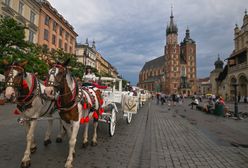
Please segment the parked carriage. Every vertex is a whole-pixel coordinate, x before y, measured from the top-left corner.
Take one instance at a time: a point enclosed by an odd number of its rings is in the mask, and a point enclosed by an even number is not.
[[[100,116],[99,121],[105,122],[109,124],[109,136],[113,136],[115,132],[115,128],[117,120],[117,114],[115,113],[121,112],[119,111],[123,112],[123,116],[126,120],[128,124],[131,123],[132,118],[132,114],[138,113],[137,112],[137,105],[138,99],[127,92],[122,91],[122,80],[117,78],[103,77],[102,76],[101,81],[104,83],[108,83],[113,86],[106,89],[102,90],[103,100],[103,107],[105,112]],[[119,108],[117,108],[118,105]]]

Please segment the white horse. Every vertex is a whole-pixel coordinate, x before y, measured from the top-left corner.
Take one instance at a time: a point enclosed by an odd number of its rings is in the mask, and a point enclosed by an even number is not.
[[[34,138],[34,131],[37,125],[37,120],[40,117],[45,115],[51,117],[52,113],[54,110],[54,102],[43,99],[42,95],[44,92],[44,85],[38,81],[34,74],[29,73],[25,72],[24,67],[27,63],[26,61],[20,63],[16,63],[9,65],[5,59],[3,62],[6,66],[4,74],[5,74],[5,80],[6,84],[5,97],[10,100],[17,104],[17,108],[16,110],[20,113],[24,123],[26,127],[27,138],[27,144],[25,152],[21,163],[21,167],[25,168],[29,167],[31,163],[30,154],[36,151],[37,147]],[[44,145],[47,145],[51,143],[50,137],[53,121],[48,119],[48,127],[46,132],[44,141]],[[61,140],[62,135],[58,135]]]
[[[49,71],[47,82],[47,86],[45,90],[45,94],[52,99],[56,99],[57,103],[57,107],[59,111],[60,116],[63,121],[63,124],[67,131],[70,139],[69,142],[69,152],[65,166],[67,168],[72,168],[73,156],[75,153],[75,146],[77,138],[78,131],[81,123],[86,123],[85,127],[83,145],[85,147],[88,143],[88,123],[90,119],[94,118],[94,133],[92,141],[92,145],[97,145],[97,127],[98,123],[97,123],[99,111],[100,106],[98,96],[99,96],[98,92],[97,92],[92,89],[87,89],[82,87],[78,87],[76,80],[72,77],[69,71],[66,67],[70,61],[68,60],[63,63],[57,63],[51,66],[53,67]],[[90,113],[90,109],[97,109],[97,111]]]

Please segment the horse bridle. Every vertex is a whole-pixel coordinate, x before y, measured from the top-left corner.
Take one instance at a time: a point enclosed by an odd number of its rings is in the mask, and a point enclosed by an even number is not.
[[[51,86],[57,88],[61,85],[59,83],[62,81],[58,81],[58,77],[57,79],[55,72],[56,74],[56,68],[62,68],[64,70],[64,74],[63,72],[62,77],[65,77],[66,73],[66,68],[61,65],[57,64],[55,64],[48,75],[48,80],[46,85],[49,86]],[[54,78],[54,81],[50,80],[51,76],[55,77]]]
[[[14,65],[13,65],[11,66],[10,67],[10,71],[8,75],[7,75],[8,77],[5,82],[6,83],[6,87],[10,87],[20,89],[22,84],[21,82],[22,82],[24,73],[25,73],[24,69],[22,67]],[[14,81],[15,77],[19,77],[17,76],[22,76],[22,77],[20,84],[21,85],[16,84]],[[21,72],[17,74],[18,75],[14,77],[14,71],[13,73],[14,68],[18,68],[16,69],[21,70]]]

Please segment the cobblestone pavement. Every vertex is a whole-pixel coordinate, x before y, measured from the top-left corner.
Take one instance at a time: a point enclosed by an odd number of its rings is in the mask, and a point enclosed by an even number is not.
[[[104,167],[123,168],[127,167],[132,168],[140,167],[143,168],[150,167],[154,168],[159,167],[211,167],[215,168],[228,167],[233,167],[248,168],[248,152],[247,148],[234,147],[230,145],[223,145],[212,139],[206,132],[202,130],[200,124],[194,124],[202,121],[197,118],[206,114],[189,109],[186,105],[178,105],[172,108],[167,106],[156,105],[152,100],[143,107],[139,110],[138,114],[134,116],[132,122],[128,125],[122,117],[122,113],[118,113],[118,120],[115,137],[109,137],[108,132],[108,126],[104,123],[100,123],[98,133],[98,147],[92,147],[90,146],[85,149],[81,149],[82,137],[82,127],[80,130],[76,147],[76,155],[74,163],[74,168],[89,167]],[[15,168],[19,166],[25,147],[25,139],[24,128],[20,127],[16,122],[16,118],[10,112],[12,107],[7,106],[5,109],[0,106],[0,113],[1,117],[0,130],[1,135],[0,142],[0,167]],[[35,135],[38,148],[37,152],[33,154],[31,159],[33,168],[52,168],[63,167],[68,153],[68,142],[66,138],[61,145],[54,142],[48,147],[43,146],[44,129],[47,123],[42,120],[39,124]],[[215,120],[211,125],[217,124],[218,120],[212,116],[206,115],[207,120]],[[57,121],[55,123],[52,140],[55,140],[57,129]],[[196,117],[194,120],[190,120],[190,117]],[[219,136],[214,134],[213,136]]]
[[[169,108],[165,106],[162,111],[161,106],[159,108],[152,104],[150,109],[154,109],[152,113],[151,118],[153,134],[153,141],[151,144],[151,149],[153,149],[152,155],[154,159],[152,163],[154,163],[155,167],[176,167],[244,167],[248,167],[248,150],[234,147],[230,146],[222,146],[217,144],[213,141],[200,130],[187,120],[183,119],[184,117],[177,115],[177,111],[184,112],[183,108],[179,107],[181,105],[177,105],[177,107]]]

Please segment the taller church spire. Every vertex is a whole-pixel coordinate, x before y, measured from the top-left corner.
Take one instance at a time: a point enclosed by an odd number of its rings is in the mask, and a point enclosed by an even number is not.
[[[178,29],[176,24],[174,22],[173,9],[171,9],[170,23],[171,24],[167,25],[166,31],[166,35],[173,34],[177,34],[178,33]]]

